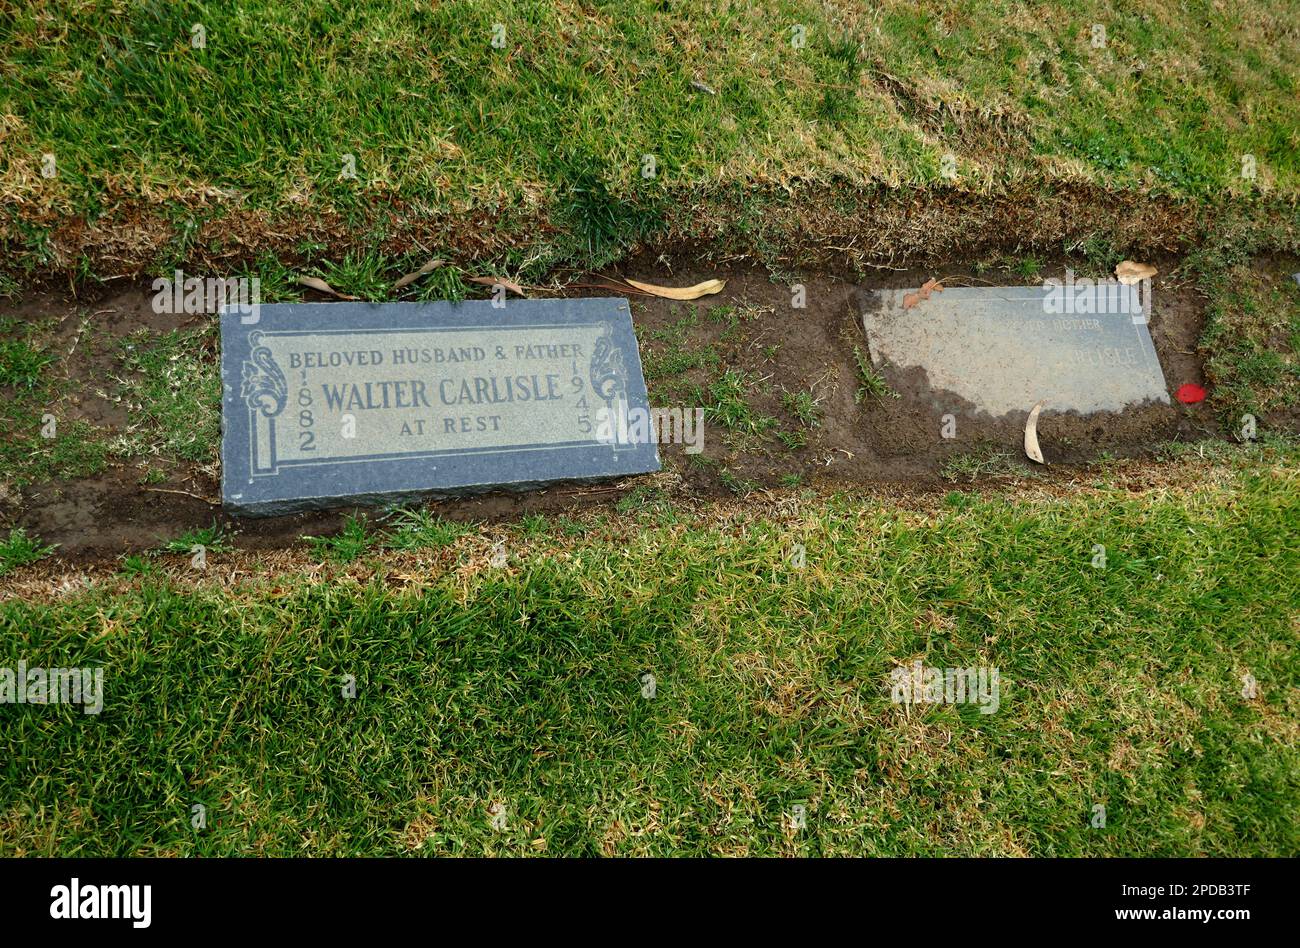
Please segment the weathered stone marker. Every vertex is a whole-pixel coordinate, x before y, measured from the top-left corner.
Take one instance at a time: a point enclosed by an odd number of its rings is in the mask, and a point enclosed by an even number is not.
[[[659,470],[654,443],[617,443],[599,437],[598,418],[619,406],[649,408],[627,301],[604,299],[513,300],[500,309],[490,302],[274,304],[260,306],[256,319],[226,311],[221,318],[223,402],[223,504],[234,513],[268,515],[340,505],[396,501],[501,488],[526,489],[564,480],[594,480]]]
[[[974,410],[996,417],[1015,411],[1026,412],[1042,398],[1051,411],[1115,411],[1149,402],[1170,404],[1166,384],[1151,339],[1138,286],[1082,282],[1046,287],[955,287],[933,292],[910,307],[904,307],[905,290],[861,291],[857,298],[873,364],[901,369],[923,368],[932,390],[952,392],[974,405]]]

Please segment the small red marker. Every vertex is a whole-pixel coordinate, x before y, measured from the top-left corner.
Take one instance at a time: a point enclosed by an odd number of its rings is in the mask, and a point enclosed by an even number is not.
[[[1205,388],[1199,385],[1192,383],[1185,383],[1177,390],[1176,395],[1179,401],[1185,404],[1193,404],[1198,403],[1204,400],[1207,394]]]

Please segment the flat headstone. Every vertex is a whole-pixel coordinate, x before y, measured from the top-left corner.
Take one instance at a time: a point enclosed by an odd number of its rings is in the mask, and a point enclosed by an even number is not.
[[[511,300],[498,309],[492,302],[266,304],[253,316],[227,310],[221,316],[223,403],[222,484],[224,505],[234,513],[268,515],[333,506],[386,502],[478,492],[495,488],[530,489],[558,481],[591,481],[659,470],[656,445],[617,443],[598,424],[599,412],[649,408],[628,302],[618,299]]]
[[[975,410],[995,417],[1029,409],[1042,398],[1051,411],[1116,411],[1149,402],[1170,404],[1164,377],[1150,336],[1137,287],[1113,283],[1081,284],[1056,287],[949,287],[905,308],[904,298],[915,290],[877,290],[860,292],[857,298],[873,364],[902,370],[922,368],[931,390],[952,392],[971,403]]]

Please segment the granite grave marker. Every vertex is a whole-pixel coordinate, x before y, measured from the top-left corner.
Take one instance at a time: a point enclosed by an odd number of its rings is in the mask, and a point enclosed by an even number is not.
[[[604,299],[513,300],[500,309],[488,301],[374,304],[351,303],[261,304],[255,321],[232,310],[222,314],[223,443],[222,457],[223,503],[234,513],[258,515],[477,492],[494,488],[527,489],[558,481],[591,481],[659,470],[659,458],[654,443],[622,443],[598,436],[598,412],[649,408],[627,301]]]
[[[1117,411],[1145,403],[1170,403],[1164,377],[1147,328],[1146,314],[1138,285],[1082,282],[1038,287],[949,287],[905,307],[905,290],[875,290],[858,293],[857,300],[873,364],[901,369],[923,368],[931,390],[952,392],[971,403],[975,411],[998,417],[1014,411],[1026,412],[1042,398],[1051,411]]]

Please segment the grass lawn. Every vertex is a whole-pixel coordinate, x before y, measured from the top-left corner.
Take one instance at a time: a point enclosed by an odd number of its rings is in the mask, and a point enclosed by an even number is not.
[[[751,0],[420,1],[0,0],[0,674],[17,666],[103,669],[103,710],[0,702],[0,855],[922,855],[1287,856],[1300,851],[1300,288],[1289,279],[1300,251],[1300,7],[1291,0],[1079,0],[1054,5],[992,0]],[[878,266],[968,265],[992,283],[1018,283],[1065,265],[1100,277],[1124,257],[1162,262],[1157,286],[1188,290],[1179,371],[1209,384],[1208,412],[1228,440],[1151,447],[1153,459],[1026,477],[1017,442],[951,456],[939,472],[954,492],[835,493],[791,471],[764,485],[715,456],[689,456],[730,491],[692,494],[672,467],[605,506],[497,523],[455,523],[416,508],[349,519],[340,533],[245,545],[214,521],[198,488],[218,483],[218,338],[209,315],[159,315],[129,281],[156,274],[258,276],[262,303],[301,299],[303,273],[364,300],[458,299],[489,292],[464,278],[490,272],[546,294],[634,255],[642,267],[764,268],[775,283],[832,276],[865,283]],[[636,328],[653,399],[701,407],[729,450],[801,451],[839,422],[814,378],[769,385],[767,368],[796,333],[831,332],[834,317],[764,336],[760,371],[736,353],[766,309],[703,302]],[[103,481],[137,486],[141,504],[189,504],[159,548],[64,562],[52,544],[138,509]],[[890,673],[912,666],[998,670],[998,706],[893,701]],[[855,330],[835,337],[817,371],[856,351],[853,393],[863,412],[901,397],[873,367]],[[36,503],[61,537],[22,529]],[[446,264],[401,289],[397,278],[436,257]]]
[[[166,465],[189,462],[215,464],[220,428],[220,386],[215,351],[215,328],[154,333],[143,330],[120,340],[100,337],[85,317],[75,344],[57,343],[49,321],[24,322],[6,315],[0,302],[0,331],[11,338],[0,343],[0,392],[9,396],[0,401],[0,421],[7,433],[0,445],[0,481],[18,487],[59,478],[75,478],[98,474],[114,463],[135,463],[139,468],[161,471]],[[121,424],[98,424],[77,416],[77,405],[98,395],[122,412]],[[88,349],[100,357],[93,370],[83,367]]]
[[[1292,202],[1300,185],[1300,51],[1295,4],[1082,0],[1057,7],[993,0],[829,4],[800,0],[567,3],[466,0],[454,2],[59,2],[0,5],[0,234],[23,270],[120,272],[123,260],[162,271],[189,257],[245,262],[272,219],[286,238],[278,253],[353,271],[375,247],[417,231],[460,260],[479,257],[516,271],[541,272],[558,262],[600,262],[667,226],[687,201],[702,233],[722,219],[742,230],[764,229],[761,192],[809,185],[829,188],[820,198],[848,209],[865,188],[924,189],[941,186],[988,197],[1022,186],[1050,191],[1073,185],[1192,201],[1210,212],[1234,206],[1247,217],[1255,200]]]
[[[1300,846],[1299,660],[1300,498],[1295,449],[1253,449],[1233,462],[1197,462],[1178,489],[1112,484],[1070,494],[955,494],[907,511],[843,497],[807,498],[796,513],[687,511],[656,501],[580,521],[537,517],[485,533],[414,514],[383,526],[357,521],[339,540],[319,542],[269,577],[245,554],[215,553],[197,583],[182,551],[77,592],[0,602],[0,664],[104,667],[104,709],[97,717],[68,706],[0,705],[0,852],[7,854],[778,854],[1293,855]],[[997,667],[1001,704],[988,715],[974,705],[910,705],[891,701],[890,670],[918,659],[931,667]],[[195,804],[206,807],[206,828],[191,827]]]

